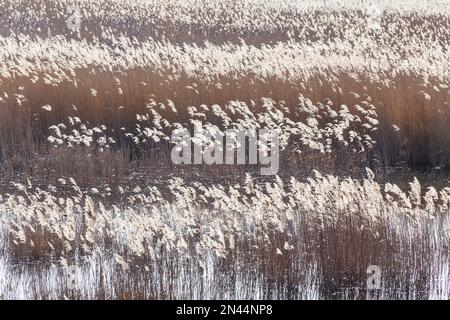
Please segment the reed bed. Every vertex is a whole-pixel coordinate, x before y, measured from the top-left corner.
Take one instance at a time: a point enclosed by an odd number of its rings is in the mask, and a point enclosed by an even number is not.
[[[2,298],[142,298],[149,299],[234,298],[238,299],[258,298],[294,299],[309,298],[398,298],[402,299],[449,298],[448,273],[449,217],[450,189],[437,190],[433,188],[423,191],[417,179],[410,183],[410,190],[405,192],[393,184],[381,186],[373,180],[374,174],[368,168],[366,180],[358,181],[322,175],[318,172],[305,183],[293,178],[287,185],[278,178],[272,183],[256,184],[249,174],[240,185],[226,187],[219,184],[208,186],[198,183],[187,183],[178,178],[170,181],[164,191],[154,187],[125,189],[120,187],[119,197],[113,203],[98,196],[111,193],[111,189],[82,192],[74,180],[58,182],[73,191],[62,197],[53,185],[43,190],[27,185],[15,184],[17,191],[4,197],[0,205],[2,232],[4,237],[0,279]],[[379,265],[383,271],[383,288],[372,292],[366,288],[366,270],[369,265]],[[75,287],[69,286],[68,266],[75,266]],[[168,191],[172,200],[163,200]]]
[[[297,1],[231,0],[43,1],[0,0],[0,299],[48,299],[450,299],[448,240],[450,190],[445,176],[450,164],[450,1],[401,0],[361,4],[357,0]],[[280,140],[280,175],[263,179],[254,174],[258,166],[196,165],[176,166],[171,160],[172,132],[201,124],[207,132],[268,128],[278,133]],[[431,170],[441,177],[425,189],[411,173],[408,191],[390,180],[378,181],[393,167],[407,171]],[[382,287],[376,290],[367,289],[367,268],[374,264],[382,269]],[[74,4],[80,13],[79,30],[67,25]]]
[[[192,107],[219,105],[223,107],[233,101],[241,101],[250,105],[251,112],[258,112],[265,97],[284,104],[291,114],[297,112],[299,95],[315,102],[331,98],[335,112],[343,105],[354,105],[363,94],[371,97],[381,124],[376,149],[381,167],[403,166],[416,167],[447,167],[449,163],[449,85],[448,14],[439,14],[425,4],[409,10],[406,3],[386,1],[380,4],[383,14],[380,20],[381,31],[369,29],[367,22],[369,14],[361,8],[357,11],[355,2],[347,1],[343,10],[337,10],[334,1],[317,7],[311,3],[302,4],[244,2],[243,8],[234,2],[225,2],[212,12],[199,10],[199,5],[214,6],[215,1],[203,1],[184,6],[176,2],[138,2],[134,5],[124,2],[118,6],[106,6],[104,2],[81,2],[82,21],[91,22],[94,16],[102,21],[111,16],[113,8],[122,8],[121,14],[129,18],[127,24],[82,24],[89,32],[104,29],[104,37],[90,38],[86,35],[75,37],[54,18],[64,21],[66,2],[48,1],[41,10],[26,1],[17,3],[7,0],[3,8],[17,12],[17,6],[28,6],[34,17],[47,16],[38,22],[59,32],[43,31],[44,26],[11,35],[17,24],[23,24],[23,19],[5,21],[6,28],[0,38],[1,78],[0,160],[4,164],[0,173],[5,179],[22,175],[37,175],[43,171],[57,171],[53,176],[58,177],[64,164],[40,165],[40,159],[48,159],[50,147],[47,138],[50,134],[49,127],[67,121],[68,117],[78,117],[94,126],[103,125],[115,132],[112,136],[119,144],[119,152],[111,152],[107,160],[97,160],[98,176],[125,176],[129,166],[143,158],[143,154],[136,151],[131,140],[120,136],[121,129],[134,130],[137,114],[146,114],[149,104],[173,102],[182,116],[177,119],[188,124],[190,115],[185,111]],[[224,35],[230,27],[228,16],[236,30],[243,31],[256,27],[261,36],[277,39],[273,33],[280,33],[290,38],[253,43],[241,35],[232,40],[208,41],[194,33],[182,41],[167,36],[155,37],[140,25],[153,23],[167,32],[182,33],[168,27],[186,19],[196,30],[202,19],[211,20]],[[129,35],[125,25],[132,26],[142,36]],[[157,112],[170,121],[171,113],[168,108]],[[262,13],[258,18],[235,12],[255,12]],[[267,24],[268,20],[277,21],[274,32]],[[392,135],[392,125],[400,131]],[[338,164],[333,173],[341,174]],[[151,155],[161,155],[160,148]],[[114,169],[112,173],[107,167],[112,164]],[[76,176],[80,182],[86,177]]]

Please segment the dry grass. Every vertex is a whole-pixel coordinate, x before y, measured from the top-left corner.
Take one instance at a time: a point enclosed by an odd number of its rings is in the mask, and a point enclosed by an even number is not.
[[[378,184],[370,170],[383,175],[388,167],[411,169],[450,168],[450,10],[448,0],[437,6],[429,0],[381,1],[380,31],[369,28],[367,11],[355,0],[318,2],[312,1],[153,0],[149,1],[80,1],[82,20],[80,33],[69,32],[65,26],[67,2],[54,0],[38,1],[0,0],[0,104],[0,298],[190,299],[194,298],[287,299],[338,298],[450,298],[448,245],[449,189],[423,191],[415,179],[406,193],[392,183]],[[256,170],[251,166],[174,166],[170,159],[170,133],[178,127],[191,128],[200,121],[210,130],[269,127],[281,133],[280,178],[258,179],[245,174]],[[375,292],[366,291],[367,266],[375,264],[383,269],[383,288]],[[75,290],[68,286],[68,266],[77,265]],[[448,185],[441,173],[439,184]]]
[[[98,169],[96,174],[91,170],[85,173],[108,176],[108,181],[126,172],[130,163],[143,157],[128,140],[120,137],[120,128],[134,130],[136,114],[145,114],[150,99],[166,104],[168,99],[173,101],[181,114],[180,121],[187,122],[189,117],[186,107],[217,104],[224,106],[230,101],[259,102],[262,97],[269,97],[276,101],[284,101],[291,113],[297,108],[299,94],[316,102],[330,97],[335,108],[356,103],[354,92],[371,96],[381,123],[376,149],[381,167],[408,165],[414,167],[446,167],[449,163],[449,113],[448,16],[437,13],[425,5],[412,11],[399,4],[384,3],[386,10],[381,21],[382,34],[366,29],[367,14],[349,1],[347,10],[336,10],[332,2],[326,7],[292,4],[289,11],[283,9],[283,2],[266,5],[250,2],[241,8],[233,1],[219,6],[207,1],[203,4],[215,9],[211,11],[196,10],[197,6],[172,6],[167,2],[139,3],[125,9],[128,15],[121,17],[129,22],[114,22],[114,7],[100,2],[79,4],[86,9],[81,40],[66,40],[67,31],[64,27],[64,4],[57,1],[46,2],[42,10],[25,1],[18,4],[8,0],[2,7],[14,13],[18,13],[17,6],[24,6],[36,14],[27,18],[12,14],[6,24],[1,56],[5,64],[0,81],[1,100],[0,157],[3,178],[22,174],[33,175],[49,169],[38,160],[49,158],[49,126],[66,121],[68,116],[77,116],[93,125],[104,125],[115,132],[119,153],[113,152],[104,166],[114,163],[114,170]],[[52,20],[38,19],[39,26],[24,30],[27,35],[10,36],[29,19],[35,21],[40,15],[47,16]],[[178,39],[180,32],[170,26],[184,21],[196,32]],[[50,170],[55,176],[68,173],[65,164],[52,162]],[[212,27],[222,31],[220,39],[210,36],[216,31],[207,29],[205,21],[212,21]],[[258,12],[257,16],[238,15],[237,21],[229,22],[234,12]],[[88,36],[103,31],[107,34],[94,40]],[[397,125],[401,133],[392,135],[392,125]],[[258,31],[250,37],[247,32],[256,26]],[[277,23],[270,28],[264,17]],[[45,105],[51,105],[51,113],[41,109]],[[170,112],[159,112],[170,121]],[[204,43],[205,37],[217,40]],[[81,182],[86,177],[76,175]],[[103,21],[99,30],[97,20]],[[142,19],[144,13],[149,19]]]
[[[349,179],[340,181],[334,176],[323,177],[317,172],[315,178],[303,183],[293,178],[287,186],[279,180],[262,186],[255,184],[248,175],[242,186],[226,187],[219,185],[207,186],[196,183],[189,185],[178,179],[171,180],[167,186],[174,200],[166,201],[158,188],[134,189],[120,195],[125,201],[114,198],[119,207],[94,198],[112,192],[107,190],[85,193],[72,181],[60,181],[72,192],[62,197],[57,189],[46,191],[17,184],[19,194],[7,196],[1,203],[3,233],[9,241],[4,241],[0,278],[1,295],[5,298],[156,298],[160,299],[175,298],[269,298],[286,299],[309,298],[362,298],[374,295],[379,298],[448,298],[450,294],[447,277],[449,236],[446,230],[450,201],[448,188],[438,192],[432,187],[425,193],[416,179],[408,192],[403,192],[395,185],[389,184],[383,189],[373,179],[373,174],[369,170],[368,178],[360,182]],[[374,263],[383,269],[383,287],[381,291],[369,292],[365,290],[366,268]],[[67,265],[79,266],[76,276],[77,287],[74,291],[67,287]],[[24,286],[33,282],[33,290],[25,292]],[[16,264],[22,265],[26,260],[28,267],[12,269]]]
[[[313,101],[320,101],[325,97],[332,98],[334,110],[339,110],[341,104],[352,106],[362,101],[354,93],[371,97],[380,122],[379,129],[374,138],[377,143],[375,147],[377,162],[363,162],[374,169],[395,166],[424,167],[448,167],[450,160],[450,134],[449,97],[446,89],[434,90],[440,86],[432,81],[429,85],[422,85],[419,79],[404,75],[399,76],[387,85],[365,81],[356,81],[342,74],[338,81],[328,82],[317,77],[314,81],[317,85],[301,91],[301,86],[273,79],[251,85],[251,77],[236,80],[224,79],[219,83],[231,83],[223,86],[220,90],[211,85],[199,83],[196,79],[185,78],[169,81],[161,77],[156,79],[147,72],[135,70],[116,77],[109,73],[96,75],[82,74],[76,76],[80,84],[76,87],[64,84],[56,86],[46,85],[41,82],[32,85],[25,80],[7,82],[10,87],[25,87],[24,92],[16,91],[28,98],[19,107],[12,94],[1,103],[2,111],[0,137],[0,159],[3,163],[1,174],[5,179],[21,172],[33,176],[46,172],[48,176],[73,176],[80,180],[84,179],[83,175],[104,177],[111,181],[114,176],[123,176],[131,164],[146,158],[163,157],[162,161],[168,165],[170,148],[164,143],[154,143],[138,150],[133,142],[125,133],[135,133],[136,123],[136,114],[148,114],[150,100],[168,106],[167,100],[174,101],[178,113],[174,114],[167,106],[166,110],[157,110],[160,115],[172,123],[177,122],[189,127],[191,115],[186,111],[188,106],[215,105],[226,106],[232,100],[245,101],[254,114],[262,110],[261,98],[268,96],[283,102],[285,117],[295,121],[304,121],[306,116],[294,117],[299,107],[299,96],[309,97]],[[89,164],[88,158],[77,153],[78,159],[70,158],[70,153],[64,152],[59,156],[47,139],[53,132],[48,128],[55,124],[66,123],[69,116],[77,116],[92,127],[104,125],[108,128],[109,134],[117,142],[109,152],[99,156],[88,149],[84,151],[90,157],[96,157],[95,169],[86,170],[82,167]],[[330,164],[329,171],[337,173],[348,173],[352,171],[339,170],[346,161]],[[207,117],[204,121],[219,125],[220,117],[206,113]],[[306,169],[308,159],[302,159],[296,163],[297,169]],[[117,93],[117,83],[115,79],[119,79],[123,95]],[[52,106],[52,112],[45,111],[41,107],[48,104]],[[97,92],[95,98],[90,94],[92,86]],[[150,114],[149,128],[154,116]],[[189,83],[193,89],[185,89]],[[83,168],[79,171],[74,164]],[[258,102],[252,107],[251,101]],[[313,157],[308,161],[317,161]],[[393,129],[395,124],[399,131]],[[336,92],[337,87],[342,93]]]

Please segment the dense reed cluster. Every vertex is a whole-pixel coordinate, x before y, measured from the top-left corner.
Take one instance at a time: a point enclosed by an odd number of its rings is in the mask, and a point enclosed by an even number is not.
[[[417,179],[410,184],[410,191],[405,192],[392,183],[383,188],[373,180],[374,174],[368,169],[368,177],[362,181],[342,180],[316,172],[316,176],[303,183],[293,178],[286,185],[277,177],[276,182],[258,186],[248,174],[240,185],[226,187],[219,184],[208,186],[197,183],[186,183],[178,178],[171,180],[164,191],[150,185],[146,189],[127,187],[95,189],[83,193],[73,180],[58,182],[69,190],[63,197],[54,185],[44,190],[31,186],[16,184],[17,192],[4,197],[0,204],[2,232],[4,237],[0,267],[0,294],[4,298],[280,298],[363,298],[373,296],[379,298],[449,298],[448,274],[449,262],[448,257],[449,233],[443,228],[449,221],[450,189],[422,191]],[[366,290],[367,267],[374,264],[383,268],[383,289],[374,293]],[[109,198],[113,192],[122,198],[121,205],[110,205],[98,195]],[[68,266],[76,266],[74,287],[69,286]],[[25,268],[15,264],[25,260],[31,265]],[[169,192],[171,200],[164,200],[163,192]],[[32,290],[26,290],[32,282]],[[32,269],[37,264],[41,269]]]
[[[76,36],[65,25],[67,3],[60,1],[45,1],[39,9],[34,2],[5,0],[2,9],[16,14],[6,14],[0,39],[0,106],[1,110],[0,145],[1,176],[10,178],[18,174],[37,175],[44,170],[57,178],[65,164],[45,162],[53,148],[47,139],[51,134],[50,126],[67,122],[68,117],[77,117],[92,127],[104,126],[116,133],[109,135],[119,145],[107,156],[97,160],[97,176],[108,176],[109,180],[128,173],[130,165],[138,165],[143,158],[162,154],[161,149],[156,152],[136,150],[132,140],[121,137],[121,131],[133,131],[137,125],[136,114],[147,114],[149,105],[174,104],[178,110],[177,121],[189,122],[189,109],[217,105],[224,107],[235,101],[245,102],[253,114],[264,108],[263,97],[284,105],[282,112],[285,118],[298,112],[299,95],[315,102],[330,98],[333,102],[332,110],[338,112],[342,105],[353,106],[359,102],[359,96],[370,96],[380,123],[376,148],[379,166],[446,167],[449,163],[450,124],[449,111],[449,18],[442,9],[440,14],[425,4],[408,8],[409,3],[385,1],[379,4],[383,13],[379,21],[382,30],[373,30],[367,22],[371,15],[351,0],[340,10],[333,1],[318,6],[310,2],[289,3],[277,0],[274,4],[257,1],[244,1],[242,5],[234,1],[197,1],[184,5],[177,1],[148,1],[131,4],[125,1],[113,6],[101,1],[80,3],[82,33]],[[37,21],[33,28],[19,29],[25,26],[21,6],[34,13],[28,17]],[[158,114],[169,121],[172,113],[170,108],[158,110]],[[119,15],[128,22],[114,24],[107,19]],[[340,162],[329,169],[339,174]],[[211,32],[219,33],[223,38],[212,38]],[[394,125],[398,130],[397,135],[391,132]],[[88,36],[101,30],[102,35]],[[204,120],[213,123],[214,118]]]
[[[254,299],[387,298],[449,298],[449,182],[445,175],[450,166],[450,1],[384,0],[364,3],[354,0],[299,1],[233,0],[79,0],[0,0],[0,298],[105,298],[109,299],[226,298]],[[206,147],[206,133],[267,128],[277,133],[280,141],[280,176],[264,178],[255,175],[252,165],[175,165],[170,158],[173,132],[182,129],[193,131],[200,123],[205,132],[195,138]],[[382,268],[382,288],[374,291],[366,289],[367,269],[372,264]],[[423,188],[411,172],[418,169],[435,171],[437,187]],[[379,179],[395,168],[408,172],[409,191],[403,191],[408,184]],[[73,25],[74,12],[79,12],[79,21]]]

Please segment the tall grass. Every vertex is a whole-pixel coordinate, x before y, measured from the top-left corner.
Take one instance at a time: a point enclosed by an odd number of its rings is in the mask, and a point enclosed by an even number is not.
[[[5,298],[192,298],[399,298],[448,298],[450,294],[448,283],[448,225],[450,194],[448,188],[441,191],[429,188],[425,193],[416,179],[407,193],[390,183],[383,188],[373,180],[373,173],[368,170],[368,177],[360,182],[351,179],[341,180],[333,176],[317,175],[303,183],[293,178],[287,185],[278,178],[276,182],[259,185],[249,176],[238,186],[190,184],[178,179],[171,180],[165,189],[149,186],[145,189],[129,187],[129,192],[101,189],[83,193],[74,181],[60,181],[70,192],[63,196],[51,188],[46,191],[31,186],[17,185],[15,195],[7,195],[0,204],[2,227],[4,237],[0,279],[1,295]],[[369,265],[378,265],[382,268],[383,286],[379,291],[366,290],[366,270]],[[67,266],[77,266],[75,288],[69,287]],[[119,193],[101,200],[99,194]],[[173,200],[163,200],[168,193]],[[31,284],[33,290],[24,290]]]
[[[256,1],[233,2],[200,1],[183,5],[179,1],[123,2],[110,6],[108,1],[80,2],[82,29],[79,35],[71,34],[65,25],[67,3],[62,1],[44,1],[39,8],[35,2],[4,0],[2,6],[6,14],[2,15],[0,84],[0,161],[3,165],[0,175],[6,177],[47,173],[56,176],[68,171],[56,160],[46,163],[53,151],[47,140],[50,126],[66,121],[69,116],[77,116],[94,126],[105,125],[118,143],[114,150],[100,157],[95,166],[99,170],[80,170],[88,175],[105,176],[110,180],[128,173],[126,169],[146,156],[154,157],[155,153],[137,151],[130,140],[120,136],[121,129],[135,130],[137,114],[146,114],[149,104],[173,102],[178,109],[180,122],[187,123],[189,119],[188,107],[218,104],[222,107],[235,100],[246,102],[254,113],[260,110],[263,97],[283,102],[292,115],[297,109],[299,96],[307,97],[314,102],[330,98],[336,111],[343,104],[350,106],[358,102],[356,94],[371,96],[380,122],[376,150],[379,166],[447,167],[449,163],[449,66],[448,62],[449,18],[424,3],[411,9],[408,2],[383,1],[380,5],[383,12],[380,32],[372,31],[367,25],[368,13],[351,0],[338,7],[336,2],[331,1],[318,5],[313,2],[288,2],[261,3]],[[169,108],[157,112],[171,121]],[[392,125],[401,130],[392,135]],[[87,178],[76,175],[80,182]],[[41,107],[47,105],[51,107],[50,111]],[[334,172],[339,173],[339,162]]]
[[[146,299],[237,298],[241,299],[398,298],[450,298],[448,244],[449,188],[424,190],[415,178],[406,192],[390,181],[374,181],[392,166],[407,169],[448,169],[450,164],[450,18],[449,1],[380,1],[381,16],[378,30],[369,27],[369,11],[356,0],[330,1],[193,0],[77,1],[82,14],[80,32],[73,32],[66,27],[68,1],[56,0],[40,1],[0,0],[0,281],[0,298],[69,298]],[[191,128],[200,122],[209,130],[272,128],[280,132],[280,177],[264,178],[249,175],[255,166],[175,166],[170,159],[171,133],[175,128]],[[382,289],[374,291],[366,290],[367,266],[378,265],[382,270]],[[442,175],[438,184],[449,185]]]
[[[220,76],[219,80],[206,83],[192,76],[183,75],[177,76],[162,75],[143,69],[134,69],[122,73],[80,71],[69,81],[53,84],[41,79],[34,83],[29,79],[12,79],[2,83],[6,93],[0,103],[2,114],[0,132],[0,160],[3,164],[2,176],[11,177],[20,172],[30,175],[41,174],[43,170],[56,176],[63,174],[63,164],[53,159],[48,172],[40,162],[48,162],[48,156],[55,152],[47,139],[52,133],[50,126],[68,122],[68,117],[78,117],[91,127],[103,125],[108,128],[110,136],[117,142],[108,154],[107,160],[98,160],[99,174],[111,177],[103,166],[117,168],[113,174],[120,175],[127,172],[126,167],[146,156],[161,155],[161,149],[148,148],[144,153],[137,150],[131,139],[123,134],[134,132],[137,124],[136,115],[146,115],[149,111],[149,105],[155,108],[161,117],[172,123],[176,121],[188,127],[192,119],[187,107],[211,106],[217,104],[223,107],[236,100],[246,102],[251,112],[256,114],[263,109],[261,99],[265,96],[283,104],[282,113],[293,121],[305,120],[295,116],[299,109],[299,95],[321,102],[325,97],[331,98],[333,110],[338,111],[342,104],[353,106],[361,101],[360,96],[370,97],[379,121],[375,150],[378,160],[378,167],[394,166],[427,167],[448,167],[450,158],[448,145],[450,141],[449,95],[447,85],[435,79],[426,80],[404,73],[382,80],[372,81],[362,74],[356,79],[344,73],[329,78],[318,73],[304,82],[300,80],[288,81],[276,77],[264,78],[242,74],[238,76]],[[216,123],[220,118],[207,112],[204,122]],[[153,128],[154,114],[149,114],[148,128]],[[167,106],[173,103],[176,107],[177,115]],[[45,105],[51,105],[51,112],[43,109]],[[333,72],[334,64],[324,73]],[[305,164],[299,163],[298,170]]]

